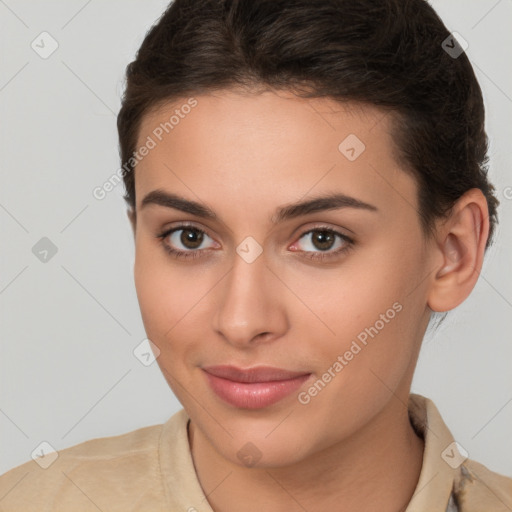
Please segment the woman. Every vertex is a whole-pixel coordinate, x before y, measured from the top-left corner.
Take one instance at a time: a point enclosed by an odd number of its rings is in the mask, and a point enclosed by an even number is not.
[[[485,511],[512,510],[512,480],[468,459],[429,399],[409,392],[423,336],[435,312],[447,312],[462,303],[474,288],[496,225],[498,203],[487,177],[487,144],[481,91],[463,48],[425,0],[346,1],[274,0],[175,0],[148,34],[127,72],[127,83],[118,125],[126,202],[136,244],[135,282],[144,325],[160,369],[184,408],[162,425],[151,426],[119,436],[92,440],[61,451],[55,461],[42,472],[31,462],[9,471],[0,480],[3,510],[100,510],[279,511],[284,510]]]

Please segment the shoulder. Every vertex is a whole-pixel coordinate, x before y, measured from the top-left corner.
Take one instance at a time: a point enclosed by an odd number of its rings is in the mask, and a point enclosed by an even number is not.
[[[159,441],[163,425],[159,424],[142,428],[116,436],[92,439],[58,451],[45,454],[35,460],[31,460],[14,468],[0,476],[0,510],[7,511],[22,510],[26,512],[33,510],[43,511],[58,510],[107,510],[102,504],[109,504],[107,493],[112,493],[132,499],[140,499],[145,493],[152,494],[160,492],[157,486],[161,483],[158,457]],[[136,488],[139,496],[133,496]]]
[[[460,471],[454,481],[454,492],[459,508],[460,512],[475,512],[483,510],[497,512],[503,512],[512,510],[512,478],[492,471],[482,464],[468,458],[460,467]]]
[[[449,502],[447,511],[468,512],[503,512],[512,510],[512,478],[492,471],[482,464],[467,458],[467,454],[456,441],[433,401],[420,395],[411,394],[409,402],[409,415],[411,423],[419,435],[424,438],[425,445],[422,468],[419,481],[408,511],[438,510]],[[423,488],[427,488],[429,492],[421,492]]]

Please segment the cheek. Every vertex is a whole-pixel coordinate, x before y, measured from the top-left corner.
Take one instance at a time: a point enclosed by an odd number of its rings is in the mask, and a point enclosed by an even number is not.
[[[309,338],[316,332],[316,338],[325,341],[317,346],[316,350],[330,351],[334,348],[343,348],[343,344],[378,321],[381,328],[380,314],[385,315],[384,321],[397,318],[396,310],[401,306],[392,307],[397,302],[403,306],[411,283],[410,274],[414,272],[409,263],[397,261],[397,255],[384,248],[378,251],[368,251],[353,254],[336,268],[325,269],[305,266],[298,266],[280,269],[280,275],[284,282],[288,284],[298,299],[296,310],[301,313],[295,319],[310,333]]]
[[[135,286],[142,318],[147,335],[161,350],[161,361],[178,361],[173,355],[192,352],[199,340],[204,339],[205,319],[209,299],[208,295],[218,280],[218,275],[200,271],[192,266],[183,265],[170,260],[170,257],[158,248],[141,245],[137,248],[134,269]]]
[[[360,256],[356,254],[336,271],[324,274],[324,280],[314,279],[305,275],[294,275],[294,282],[300,283],[297,292],[312,308],[323,323],[315,322],[316,328],[308,327],[310,339],[316,330],[318,342],[314,349],[319,368],[330,369],[342,355],[343,371],[338,373],[342,378],[336,379],[340,387],[363,393],[373,385],[382,386],[375,375],[379,376],[392,387],[396,386],[410,367],[415,358],[419,342],[418,333],[424,320],[425,299],[420,288],[414,289],[421,280],[423,265],[419,244],[406,248],[398,243],[382,244],[380,251],[367,251],[368,257],[362,252]]]
[[[192,294],[190,288],[183,285],[179,272],[173,271],[172,263],[166,260],[166,256],[162,250],[140,241],[136,248],[136,255],[134,269],[134,276],[136,291],[143,321],[147,335],[163,349],[166,344],[166,334],[173,331],[180,318],[186,314],[187,305],[192,300],[187,296]]]
[[[185,334],[192,304],[198,300],[192,290],[181,282],[182,278],[178,272],[171,272],[169,263],[163,262],[161,257],[156,257],[151,251],[138,250],[136,256],[134,271],[135,283],[139,305],[144,326],[147,337],[157,346],[160,351],[156,360],[164,377],[174,393],[182,403],[187,403],[187,396],[183,392],[184,387],[189,386],[188,377],[185,371],[187,356],[191,349],[190,344],[190,331]]]
[[[160,271],[158,266],[153,264],[146,259],[137,255],[134,270],[135,285],[142,318],[147,333],[149,337],[160,338],[162,332],[172,327],[174,318],[173,320],[171,313],[174,309],[169,300],[172,300],[173,294],[169,292],[170,288],[170,284]]]

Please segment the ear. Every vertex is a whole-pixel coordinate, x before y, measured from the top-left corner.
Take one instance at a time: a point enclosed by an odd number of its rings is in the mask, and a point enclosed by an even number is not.
[[[428,305],[433,311],[444,312],[455,308],[467,298],[476,284],[482,267],[489,230],[488,205],[485,197],[480,189],[474,188],[469,190],[456,202],[448,219],[442,221],[442,225],[438,228],[436,236],[437,254],[435,258],[438,262],[432,284],[428,294]]]
[[[135,235],[136,227],[136,214],[134,209],[130,208],[128,208],[127,211],[127,215],[129,219],[132,229],[134,235]]]

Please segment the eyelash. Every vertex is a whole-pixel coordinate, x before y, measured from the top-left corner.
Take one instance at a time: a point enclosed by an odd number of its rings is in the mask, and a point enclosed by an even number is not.
[[[351,238],[331,228],[322,226],[319,226],[306,231],[300,235],[299,240],[309,233],[324,232],[335,235],[342,239],[345,243],[343,247],[331,252],[296,251],[304,257],[314,261],[324,261],[330,259],[339,257],[353,248],[354,242]],[[187,228],[209,236],[205,231],[189,224],[181,224],[156,235],[156,238],[159,239],[163,248],[168,254],[177,259],[194,259],[202,256],[202,252],[206,251],[206,249],[198,250],[181,251],[173,248],[164,242],[165,238],[173,233]]]

